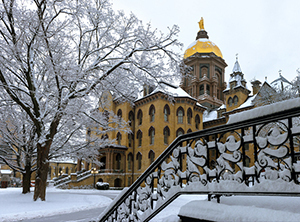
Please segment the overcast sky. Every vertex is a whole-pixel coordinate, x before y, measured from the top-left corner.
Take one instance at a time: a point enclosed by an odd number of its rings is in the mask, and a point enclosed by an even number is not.
[[[228,66],[225,71],[226,82],[232,70],[238,52],[238,58],[241,68],[250,87],[250,81],[255,78],[263,82],[266,75],[269,83],[279,77],[279,70],[282,70],[282,75],[291,81],[297,75],[296,71],[300,66],[300,0],[253,0],[249,1],[243,0],[136,0],[112,0],[114,9],[123,10],[127,13],[132,12],[145,23],[151,22],[152,26],[163,31],[175,24],[180,27],[179,41],[184,44],[182,55],[188,45],[194,41],[199,30],[198,22],[203,16],[205,29],[208,33],[209,39],[219,47]]]

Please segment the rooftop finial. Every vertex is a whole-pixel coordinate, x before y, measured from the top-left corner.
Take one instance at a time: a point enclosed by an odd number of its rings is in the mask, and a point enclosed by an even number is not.
[[[238,53],[236,53],[236,61],[238,61]]]
[[[281,74],[282,70],[277,71],[279,72],[279,76],[281,76]]]
[[[204,22],[203,17],[200,18],[202,19],[198,22],[200,30],[204,30]]]

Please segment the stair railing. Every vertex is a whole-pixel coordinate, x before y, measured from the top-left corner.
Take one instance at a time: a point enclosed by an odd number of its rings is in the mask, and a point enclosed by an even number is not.
[[[300,195],[299,177],[300,171],[300,128],[300,104],[299,107],[247,120],[182,135],[176,138],[165,150],[125,192],[119,197],[100,216],[100,222],[127,221],[148,221],[179,195],[185,193],[189,194],[196,193],[208,194],[210,199],[215,193],[219,197],[222,193],[229,194],[258,194],[266,195],[270,194],[283,195]]]

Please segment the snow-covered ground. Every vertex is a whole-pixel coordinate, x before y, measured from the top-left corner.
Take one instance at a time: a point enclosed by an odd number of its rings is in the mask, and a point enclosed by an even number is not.
[[[181,207],[181,215],[193,215],[196,217],[217,221],[300,221],[300,214],[299,210],[300,204],[300,197],[249,197],[245,196],[225,197],[221,197],[221,204],[217,204],[215,200],[208,202],[206,195],[182,195],[153,219],[152,222],[180,222],[178,215]],[[52,188],[47,188],[47,201],[44,202],[40,201],[34,202],[32,199],[33,192],[25,195],[21,194],[21,188],[9,188],[5,189],[0,189],[0,221],[13,221],[67,213],[88,209],[104,207],[108,205],[113,201],[110,198],[102,196],[98,190],[63,190]],[[109,191],[107,192],[113,192],[118,193],[121,191]]]
[[[110,204],[113,201],[109,198],[104,196],[99,196],[99,190],[63,190],[49,187],[47,190],[46,201],[33,201],[33,192],[26,194],[22,194],[22,188],[5,188],[7,189],[0,188],[0,221],[13,221],[25,219],[37,218],[41,217],[74,212],[87,209],[97,208],[104,207]]]

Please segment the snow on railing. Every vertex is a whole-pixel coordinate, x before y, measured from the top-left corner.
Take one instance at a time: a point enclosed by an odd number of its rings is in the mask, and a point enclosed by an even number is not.
[[[114,203],[99,216],[99,222],[128,221],[148,221],[152,218],[179,195],[184,193],[207,194],[210,198],[214,195],[218,198],[223,194],[272,195],[300,195],[300,187],[299,183],[300,173],[300,131],[300,103],[292,103],[291,109],[285,106],[284,110],[279,109],[275,113],[269,105],[271,114],[266,115],[267,111],[263,110],[264,115],[240,122],[234,120],[234,123],[182,135],[175,139],[170,145],[129,188],[122,193]]]

